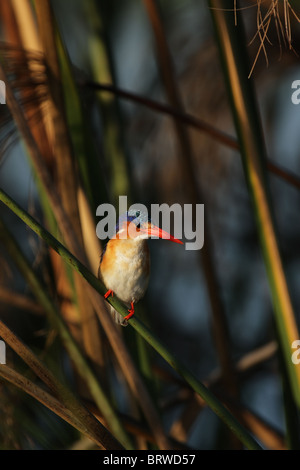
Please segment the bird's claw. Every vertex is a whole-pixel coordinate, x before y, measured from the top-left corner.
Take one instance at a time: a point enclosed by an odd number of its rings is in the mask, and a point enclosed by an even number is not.
[[[133,316],[135,312],[134,308],[134,304],[135,303],[131,302],[131,307],[132,308],[128,309],[129,314],[128,315],[124,317],[125,322],[126,321]],[[105,293],[104,298],[107,299],[111,294],[112,298],[114,294],[113,292],[114,291],[110,289]]]
[[[113,291],[110,289],[105,293],[104,298],[106,299],[111,295],[113,298]]]
[[[126,321],[133,316],[135,312],[134,308],[134,304],[135,303],[131,302],[131,307],[132,308],[128,309],[129,314],[123,318],[125,319],[123,320],[127,320]]]

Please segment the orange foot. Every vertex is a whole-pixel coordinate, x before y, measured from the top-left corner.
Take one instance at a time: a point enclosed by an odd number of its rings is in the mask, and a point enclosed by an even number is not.
[[[135,312],[134,309],[134,304],[135,303],[131,302],[131,308],[127,311],[129,311],[129,314],[123,318],[125,319],[123,320],[127,320],[133,316]]]
[[[105,300],[106,299],[111,295],[113,298],[113,292],[110,288],[110,290],[108,290],[104,296]]]

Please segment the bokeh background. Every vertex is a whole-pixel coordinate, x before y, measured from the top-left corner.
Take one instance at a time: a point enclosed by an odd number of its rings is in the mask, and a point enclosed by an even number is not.
[[[185,125],[194,176],[205,211],[206,236],[205,247],[209,244],[215,279],[215,297],[223,316],[218,325],[213,314],[202,254],[162,240],[150,240],[151,280],[146,296],[137,307],[137,312],[161,340],[200,380],[209,385],[219,398],[232,405],[248,428],[266,448],[285,448],[287,428],[283,387],[270,291],[240,153],[203,130]],[[95,228],[97,223],[95,208],[104,201],[117,204],[119,195],[127,194],[131,202],[140,202],[150,207],[151,203],[189,203],[191,183],[183,170],[185,156],[173,117],[112,92],[99,92],[94,83],[112,86],[166,105],[170,104],[163,78],[151,23],[145,2],[138,0],[64,0],[52,0],[52,4],[56,27],[73,68],[72,72],[83,111],[84,129],[72,127],[73,136],[84,132],[87,143],[83,157],[90,173],[87,181],[82,178],[82,161],[73,165],[81,176],[86,193],[91,189],[90,210]],[[299,119],[300,107],[291,102],[292,82],[299,79],[300,28],[293,11],[289,9],[293,50],[284,38],[284,16],[282,16],[283,32],[278,33],[275,17],[271,21],[263,49],[257,31],[257,1],[241,1],[238,21],[244,21],[249,57],[249,72],[255,87],[269,160],[295,176],[293,183],[269,170],[268,177],[286,276],[296,317],[299,323],[300,222],[299,215]],[[157,3],[173,66],[172,73],[184,112],[237,139],[208,4],[203,0],[164,0]],[[201,404],[159,355],[146,348],[151,365],[150,387],[166,433],[185,446],[198,449],[241,448],[210,408]],[[76,373],[56,331],[49,324],[41,306],[37,304],[25,278],[16,268],[3,243],[1,251],[0,317],[67,383],[75,384],[79,396],[85,400],[85,384],[77,382]],[[35,400],[5,381],[0,381],[0,447],[12,449],[90,448],[92,444],[86,441],[69,425]],[[47,224],[39,184],[13,119],[1,104],[1,148],[0,187],[43,223]],[[64,314],[64,318],[80,341],[80,323],[63,297],[55,268],[56,264],[46,246],[25,225],[1,205],[1,216]],[[8,47],[15,41],[8,20],[16,15],[17,2],[2,0],[0,27],[2,56],[14,89],[21,92],[28,70]],[[106,372],[110,378],[110,394],[116,410],[129,418],[136,417],[135,408],[119,385],[109,347],[104,350]],[[133,331],[128,327],[120,332],[138,364],[140,351]],[[230,358],[229,376],[223,377],[220,366],[225,356]],[[27,373],[8,347],[7,360]],[[92,252],[94,273],[104,243]],[[147,439],[139,438],[136,433],[136,448],[148,448]],[[29,93],[29,101],[22,106],[37,106],[41,103]],[[262,16],[268,12],[271,1],[260,4]],[[215,343],[219,333],[224,336],[221,348]],[[299,2],[292,2],[295,14],[300,11]],[[46,86],[43,77],[32,88]],[[234,16],[234,1],[228,3]],[[283,5],[279,5],[279,13],[284,15]]]

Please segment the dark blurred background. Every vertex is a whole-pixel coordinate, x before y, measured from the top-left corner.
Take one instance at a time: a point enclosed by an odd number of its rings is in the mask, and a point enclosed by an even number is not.
[[[266,345],[271,346],[265,359],[237,376],[240,402],[280,433],[285,432],[282,387],[274,345],[274,318],[268,283],[239,152],[220,143],[205,132],[189,128],[195,174],[205,202],[206,228],[210,243],[219,291],[227,323],[232,361],[236,363],[247,354]],[[153,33],[142,1],[135,0],[86,2],[82,0],[52,1],[53,9],[68,52],[80,78],[106,82],[97,63],[97,47],[92,51],[98,34],[107,35],[117,87],[163,103],[167,100],[157,61]],[[219,370],[220,364],[214,341],[212,313],[200,254],[163,241],[151,240],[150,244],[152,272],[148,293],[139,307],[156,333],[199,379],[205,381]],[[207,3],[199,0],[164,0],[159,2],[166,36],[174,65],[174,71],[185,111],[232,136],[236,136]],[[125,99],[118,99],[123,123],[122,138],[131,169],[130,187],[134,200],[148,205],[152,203],[188,203],[188,182],[183,177],[180,165],[180,149],[172,118]],[[293,52],[278,39],[275,22],[270,22],[270,42],[266,42],[267,64],[262,50],[250,78],[254,82],[263,125],[268,158],[300,176],[299,151],[300,146],[299,119],[300,107],[291,103],[292,81],[299,78],[300,28],[295,20],[292,24]],[[298,315],[300,306],[298,293],[300,249],[299,189],[270,172],[269,180],[285,268],[293,304]],[[0,168],[0,186],[19,202],[30,202],[37,197],[31,170],[24,157],[22,145],[18,143],[7,151]],[[220,427],[219,421],[209,409],[204,409],[193,422],[188,434],[188,444],[201,449],[215,448]],[[249,47],[249,72],[259,50],[259,42],[256,33],[257,2],[241,2],[243,13]],[[167,385],[162,391],[160,400],[165,409],[164,421],[168,427],[183,409],[179,396],[176,401],[176,386]],[[87,86],[81,85],[87,109],[95,115],[92,134],[100,162],[104,126],[93,106],[96,94]],[[15,221],[13,228],[34,262],[39,242],[32,236],[32,244],[28,246],[27,230],[21,222]],[[0,304],[2,318],[18,318],[18,311],[9,312],[6,305]],[[9,278],[26,293],[26,287],[16,273],[10,271]],[[55,439],[50,428],[44,446],[50,446]],[[168,372],[168,367],[156,357],[156,365]],[[91,6],[99,8],[99,17],[93,17]],[[101,161],[101,167],[105,172],[105,162]]]

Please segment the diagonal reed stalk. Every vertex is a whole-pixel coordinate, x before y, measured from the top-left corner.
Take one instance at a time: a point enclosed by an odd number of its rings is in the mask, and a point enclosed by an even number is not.
[[[228,2],[221,0],[210,0],[209,2],[224,72],[239,140],[245,173],[253,206],[259,236],[270,287],[278,335],[295,402],[300,406],[300,365],[293,364],[291,357],[291,344],[300,337],[293,309],[282,263],[269,194],[266,167],[266,156],[264,140],[260,123],[260,119],[251,80],[247,79],[249,70],[245,36],[242,26],[242,19],[235,25],[233,12],[227,10]]]
[[[2,365],[0,368],[0,378],[9,382],[37,400],[76,429],[87,436],[88,438],[93,440],[102,449],[117,450],[122,450],[122,448],[116,440],[112,438],[106,442],[110,443],[105,447],[99,440],[95,440],[94,436],[88,431],[81,421],[76,418],[62,403],[42,388],[23,375],[6,365]]]
[[[29,284],[46,312],[47,312],[66,345],[68,351],[75,362],[79,373],[86,382],[91,391],[91,393],[108,423],[115,420],[113,412],[104,394],[103,390],[98,388],[100,385],[96,380],[91,369],[85,359],[81,354],[77,346],[58,312],[53,303],[44,290],[42,285],[22,254],[13,239],[0,219],[0,225],[1,231],[0,238],[4,239],[5,245]],[[128,383],[129,387],[140,406],[149,424],[159,448],[163,450],[170,449],[171,445],[164,433],[157,411],[155,409],[150,396],[142,380],[135,367],[110,315],[104,315],[103,309],[99,308],[103,300],[94,290],[89,287],[82,278],[87,293],[103,326],[118,361]],[[117,432],[117,422],[114,427]]]
[[[30,286],[32,291],[37,299],[43,307],[53,325],[60,335],[68,353],[74,364],[78,373],[85,382],[96,404],[103,415],[111,431],[114,435],[122,444],[127,449],[133,448],[130,440],[102,387],[94,373],[88,361],[84,355],[68,329],[57,307],[48,294],[33,268],[23,254],[21,250],[1,219],[0,220],[0,238],[4,244],[7,251]]]
[[[255,450],[262,449],[259,445],[247,431],[214,395],[175,357],[153,333],[137,317],[133,317],[129,322],[135,329],[171,366],[192,388],[192,389],[204,399],[207,404],[221,419],[228,427],[247,448]],[[94,289],[102,296],[105,294],[106,290],[105,286],[73,255],[57,240],[0,188],[0,200],[36,233],[40,237],[61,256],[68,264],[85,278],[89,286]],[[107,300],[121,315],[126,316],[128,313],[127,307],[115,296]],[[57,322],[62,322],[56,310],[53,311],[51,306],[51,313]],[[42,295],[44,298],[44,293],[40,294],[37,290],[36,295]],[[50,302],[48,298],[44,308]],[[83,359],[80,355],[80,363],[82,364]],[[69,338],[69,333],[64,331],[64,335],[67,334]]]
[[[0,367],[0,375],[33,396],[76,428],[95,442],[96,444],[105,449],[115,450],[118,448],[122,448],[118,442],[96,418],[82,405],[68,388],[59,382],[53,374],[29,348],[0,320],[0,336],[23,360],[30,368],[48,387],[57,398],[56,399],[24,377],[6,367]]]

